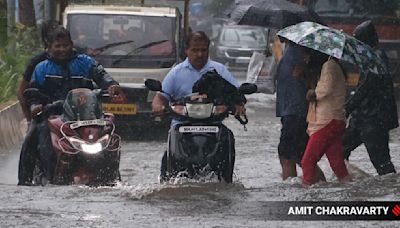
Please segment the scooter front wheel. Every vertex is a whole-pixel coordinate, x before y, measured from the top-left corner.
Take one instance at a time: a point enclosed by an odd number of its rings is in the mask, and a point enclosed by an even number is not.
[[[223,178],[225,182],[230,183],[234,182],[233,181],[233,174],[235,159],[235,158],[234,139],[232,137],[228,137],[226,148],[227,152],[227,154],[224,168],[221,173],[221,177]]]

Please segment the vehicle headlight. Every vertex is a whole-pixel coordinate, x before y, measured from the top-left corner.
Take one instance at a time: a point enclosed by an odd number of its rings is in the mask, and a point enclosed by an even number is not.
[[[181,105],[173,105],[172,107],[171,105],[171,109],[174,110],[172,111],[179,115],[185,116],[187,112],[186,111],[185,106]]]
[[[213,113],[214,115],[218,115],[223,113],[227,111],[227,106],[223,105],[217,105],[213,107]]]
[[[213,110],[213,104],[211,103],[208,103],[204,104],[186,104],[186,108],[188,116],[192,118],[202,119],[210,117]]]
[[[87,153],[90,154],[95,154],[101,151],[102,151],[103,147],[102,147],[101,143],[95,142],[97,143],[91,144],[81,144],[82,151]]]
[[[90,143],[81,139],[70,137],[67,138],[69,142],[70,142],[74,149],[90,154],[95,154],[100,152],[109,145],[109,134],[105,135],[94,143]]]
[[[225,56],[226,55],[225,52],[226,54],[226,49],[225,48],[221,48],[219,46],[216,50],[216,55],[219,56]]]

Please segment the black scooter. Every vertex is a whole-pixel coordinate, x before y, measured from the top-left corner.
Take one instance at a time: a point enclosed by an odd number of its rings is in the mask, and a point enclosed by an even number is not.
[[[166,181],[183,173],[190,179],[198,175],[203,176],[213,172],[217,175],[219,180],[223,179],[226,183],[231,183],[233,174],[235,159],[235,146],[233,132],[223,124],[222,120],[234,113],[234,108],[224,102],[224,99],[208,96],[208,94],[194,93],[190,95],[177,100],[172,99],[166,111],[180,122],[169,130],[167,145],[167,149],[162,160],[161,171],[161,182]],[[145,83],[146,87],[153,91],[157,91],[166,94],[162,89],[161,82],[149,78]],[[240,94],[250,94],[256,92],[257,88],[255,84],[243,83],[237,91]],[[248,122],[247,117],[243,118],[235,117],[244,125]]]

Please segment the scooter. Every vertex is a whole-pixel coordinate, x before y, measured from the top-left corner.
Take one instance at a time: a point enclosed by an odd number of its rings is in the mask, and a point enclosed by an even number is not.
[[[234,114],[234,109],[227,104],[224,100],[216,97],[211,97],[206,94],[198,93],[194,93],[180,99],[176,100],[162,90],[161,82],[153,79],[149,79],[145,81],[146,88],[152,91],[157,91],[166,94],[171,98],[167,112],[180,122],[171,128],[168,136],[167,149],[162,160],[161,171],[161,182],[169,180],[182,174],[187,177],[192,178],[199,176],[205,176],[212,172],[216,174],[219,180],[223,180],[228,183],[232,183],[235,158],[235,146],[233,133],[221,122],[230,114]],[[257,91],[257,86],[253,84],[243,83],[237,91],[240,94],[250,94]],[[248,123],[247,117],[243,119],[236,117],[243,125]]]
[[[86,88],[78,88],[70,91],[64,101],[58,101],[45,105],[43,111],[35,118],[47,118],[50,134],[49,145],[45,148],[51,152],[38,151],[42,155],[37,163],[34,174],[34,184],[46,184],[47,182],[58,185],[80,184],[91,185],[112,185],[121,179],[119,171],[119,167],[121,146],[120,147],[121,140],[120,136],[114,133],[115,127],[112,114],[103,113],[100,103],[97,98],[98,94]],[[45,95],[40,93],[37,89],[28,89],[23,96],[37,97],[46,100]],[[62,114],[53,115],[51,114],[61,109]],[[44,159],[42,154],[50,155]]]

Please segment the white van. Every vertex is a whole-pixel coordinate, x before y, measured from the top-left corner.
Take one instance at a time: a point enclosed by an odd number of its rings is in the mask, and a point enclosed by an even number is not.
[[[71,36],[75,46],[91,55],[104,66],[106,71],[116,80],[120,83],[128,99],[127,104],[114,104],[106,100],[102,102],[104,110],[113,113],[116,117],[116,122],[120,130],[134,127],[134,131],[146,130],[151,125],[163,124],[168,127],[169,119],[151,116],[151,102],[154,95],[144,85],[144,80],[148,78],[162,80],[172,67],[176,65],[180,60],[183,32],[181,21],[182,16],[178,9],[173,7],[114,6],[110,5],[70,5],[64,11],[64,26],[71,32]]]

